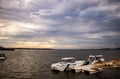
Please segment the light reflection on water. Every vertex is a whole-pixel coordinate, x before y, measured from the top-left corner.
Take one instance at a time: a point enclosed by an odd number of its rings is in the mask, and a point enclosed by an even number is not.
[[[76,57],[78,59],[87,59],[88,55],[93,54],[103,54],[105,58],[106,59],[108,60],[114,58],[119,58],[120,56],[120,50],[21,50],[19,51],[0,51],[0,53],[5,53],[7,57],[8,58],[4,61],[0,61],[0,79],[21,79],[25,78],[30,79],[109,79],[113,79],[113,76],[117,76],[116,78],[120,79],[120,76],[116,73],[120,73],[120,71],[119,69],[115,70],[107,70],[99,74],[94,75],[90,75],[82,73],[78,73],[62,72],[52,72],[50,68],[50,65],[53,63],[60,61],[60,58],[70,56]],[[112,71],[113,73],[110,72]],[[109,76],[112,75],[111,77]]]

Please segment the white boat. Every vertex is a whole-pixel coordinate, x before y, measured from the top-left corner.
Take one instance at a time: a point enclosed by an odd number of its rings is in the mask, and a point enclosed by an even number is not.
[[[5,54],[0,54],[0,60],[2,60],[6,59],[6,58]]]
[[[84,61],[76,61],[74,57],[68,57],[60,59],[63,61],[56,63],[52,64],[51,67],[52,70],[63,71],[69,70],[70,65],[71,66],[78,65],[82,65],[86,62]]]
[[[103,69],[101,68],[94,68],[94,64],[97,62],[103,62],[104,60],[103,55],[89,55],[88,59],[85,63],[84,61],[84,64],[80,66],[78,65],[70,66],[70,68],[69,66],[70,70],[77,72],[82,72],[86,71],[90,73],[91,74],[92,74],[103,71]]]

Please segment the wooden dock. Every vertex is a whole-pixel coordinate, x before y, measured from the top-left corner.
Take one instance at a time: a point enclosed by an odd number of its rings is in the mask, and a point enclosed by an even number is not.
[[[89,72],[89,74],[94,74],[100,72],[104,70],[104,68],[120,68],[120,60],[112,60],[110,61],[102,62],[91,64],[81,66],[77,67],[79,66],[73,67],[70,68],[71,71],[80,72]]]
[[[92,69],[93,65],[91,63],[90,65],[86,65],[78,67],[70,68],[71,71],[80,72],[88,72],[89,74],[93,74],[103,71],[103,68],[95,68],[97,69],[93,68]]]

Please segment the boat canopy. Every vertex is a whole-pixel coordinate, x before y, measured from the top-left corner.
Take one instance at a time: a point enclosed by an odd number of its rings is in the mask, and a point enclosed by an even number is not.
[[[103,57],[103,55],[89,55],[89,57],[94,57],[92,58],[99,57]]]
[[[72,57],[67,57],[65,58],[60,59],[62,60],[74,60],[76,58]]]

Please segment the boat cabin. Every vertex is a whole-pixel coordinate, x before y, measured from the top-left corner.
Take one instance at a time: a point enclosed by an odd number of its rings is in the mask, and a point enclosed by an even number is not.
[[[100,62],[104,61],[103,55],[90,55],[88,59],[89,62],[97,61]]]

